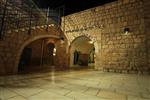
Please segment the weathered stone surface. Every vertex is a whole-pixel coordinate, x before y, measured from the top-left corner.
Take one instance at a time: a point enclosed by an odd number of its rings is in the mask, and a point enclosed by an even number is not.
[[[56,42],[56,46],[58,49],[56,61],[56,65],[61,67],[59,69],[64,69],[68,67],[69,51],[67,52],[65,51],[69,50],[70,43],[76,38],[83,35],[89,38],[94,41],[96,58],[95,59],[95,69],[105,69],[116,72],[150,72],[150,34],[149,30],[150,26],[150,0],[119,0],[114,2],[90,9],[66,16],[62,18],[62,22],[65,21],[65,32],[64,32],[66,36],[68,41],[66,41],[62,46],[59,41]],[[44,26],[38,26],[34,28],[33,27],[30,35],[28,34],[28,30],[27,28],[9,31],[5,36],[3,40],[0,40],[0,69],[1,67],[0,73],[4,73],[6,72],[13,73],[17,73],[17,68],[22,51],[25,46],[35,40],[48,37],[58,39],[61,32],[57,30],[56,26],[52,26],[48,28],[48,32],[46,31]],[[129,28],[129,33],[124,33],[124,28]],[[62,23],[62,27],[64,27],[64,23]],[[11,27],[15,27],[12,24]],[[42,23],[38,23],[39,25]]]
[[[96,35],[101,41],[98,41],[98,49],[97,55],[101,55],[98,60],[96,60],[95,68],[99,69],[100,68],[113,69],[114,71],[121,70],[121,71],[128,70],[129,72],[133,72],[135,70],[143,72],[149,72],[150,70],[150,41],[149,43],[150,37],[149,33],[150,17],[149,19],[150,11],[150,1],[148,0],[119,0],[115,2],[114,2],[101,6],[89,9],[86,10],[79,13],[75,13],[71,15],[65,16],[66,26],[66,31],[65,33],[69,42],[73,41],[76,38],[71,38],[75,35],[79,33],[86,33],[90,35],[92,37],[96,32]],[[88,25],[90,25],[85,27],[86,31],[81,30],[81,27],[78,27],[76,32],[69,30],[74,30],[74,25],[84,26],[84,24]],[[129,28],[130,33],[126,34],[125,35],[124,30],[125,28]],[[82,17],[82,15],[86,15],[86,18]],[[99,28],[97,32],[95,31]],[[101,35],[97,36],[99,33]]]
[[[39,39],[46,38],[51,38],[56,40],[57,42],[59,38],[59,34],[62,34],[61,32],[59,33],[59,31],[53,31],[55,30],[54,28],[49,28],[51,29],[48,32],[44,30],[46,29],[41,29],[40,31],[36,30],[32,30],[32,34],[30,35],[27,34],[20,31],[19,32],[20,34],[18,38],[17,34],[18,36],[18,33],[11,33],[15,35],[14,37],[10,36],[9,37],[5,36],[5,40],[1,40],[0,43],[1,44],[5,44],[0,46],[0,56],[3,56],[0,59],[0,66],[1,70],[0,74],[2,74],[9,73],[9,74],[13,73],[17,73],[18,69],[18,66],[21,54],[25,46],[29,45],[32,42]],[[64,56],[64,60],[66,56],[62,55],[61,54],[61,53],[64,54],[65,50],[66,50],[65,47],[66,44],[64,43],[63,45],[65,46],[61,47],[61,45],[58,45],[57,47],[58,51],[63,49],[59,49],[59,48],[63,48],[64,50],[64,52],[58,52],[60,53],[57,55],[61,55],[59,56],[56,57],[61,57],[56,60],[58,61],[60,65],[63,65],[60,67],[64,67],[64,70],[66,66],[67,66],[65,61],[67,61],[68,60],[61,61]],[[57,44],[59,44],[60,41],[56,43]],[[51,30],[52,29],[54,30]],[[22,34],[24,35],[21,35]]]

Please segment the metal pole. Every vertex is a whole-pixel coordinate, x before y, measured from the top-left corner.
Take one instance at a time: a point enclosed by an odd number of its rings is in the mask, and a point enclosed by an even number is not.
[[[34,6],[31,6],[29,14],[30,14],[29,23],[29,27],[28,34],[31,34],[32,20],[32,7]]]
[[[61,16],[61,8],[62,7],[58,8],[58,18],[57,16],[58,20],[57,18],[58,22],[58,27],[60,27],[61,21],[60,22]]]
[[[64,34],[62,34],[62,32],[63,31],[65,34],[65,16],[63,22],[61,23],[60,21],[61,24],[60,25],[63,23],[64,27],[63,25],[62,29],[61,33],[60,31],[60,36],[61,44],[65,43],[64,42]],[[64,7],[65,9],[64,5],[62,6],[61,5],[60,11],[62,7],[62,12],[63,15],[62,16],[64,16]],[[59,16],[61,19],[61,15]]]
[[[48,6],[47,13],[47,17],[46,22],[47,28],[46,26],[46,31],[48,31],[49,19],[49,8]]]
[[[63,32],[65,35],[65,5],[63,5],[63,13],[64,19],[63,24],[64,24],[63,28]],[[63,40],[64,42],[64,38],[63,36]]]
[[[0,29],[0,38],[1,40],[4,34],[3,33],[4,24],[6,13],[8,0],[6,0],[5,4],[4,9],[2,20],[1,26]]]
[[[64,21],[64,25],[63,30],[65,33],[65,4],[63,7],[63,11]]]
[[[41,45],[41,55],[40,62],[40,66],[44,65],[43,64],[43,60],[44,48],[44,40],[43,38]]]

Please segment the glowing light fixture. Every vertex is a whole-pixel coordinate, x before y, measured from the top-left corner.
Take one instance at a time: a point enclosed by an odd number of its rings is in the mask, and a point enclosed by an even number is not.
[[[55,47],[53,52],[56,53],[56,49]]]
[[[92,44],[95,43],[91,40],[87,42],[90,44]]]
[[[54,54],[53,52],[53,56],[56,56],[55,52]]]
[[[64,38],[62,34],[60,34],[60,43],[63,44],[64,44]]]
[[[54,48],[53,51],[53,56],[56,56],[56,48]]]

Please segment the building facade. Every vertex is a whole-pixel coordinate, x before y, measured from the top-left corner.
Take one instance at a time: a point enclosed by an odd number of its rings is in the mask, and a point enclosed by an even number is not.
[[[150,1],[148,0],[119,0],[114,2],[97,7],[89,9],[66,16],[62,19],[65,21],[65,34],[68,40],[68,47],[71,46],[71,42],[75,39],[80,36],[85,36],[90,38],[94,42],[96,58],[95,56],[95,69],[102,70],[118,72],[149,72],[150,70],[150,44],[149,40],[150,36],[149,32],[150,24],[150,9],[149,11]]]
[[[54,67],[60,70],[65,70],[70,68],[71,51],[70,51],[73,41],[77,38],[82,36],[90,39],[93,43],[95,50],[95,54],[94,69],[99,70],[118,72],[133,73],[150,73],[150,31],[149,33],[150,25],[150,0],[119,0],[117,1],[100,6],[69,15],[62,18],[61,29],[62,27],[63,32],[55,26],[38,23],[31,23],[36,26],[31,27],[31,34],[28,34],[28,28],[19,28],[6,31],[4,38],[0,40],[0,74],[11,74],[18,73],[18,68],[20,59],[23,52],[24,48],[33,42],[40,39],[50,38],[55,46],[57,50]],[[64,38],[64,43],[62,44],[60,40],[60,34],[62,34]],[[26,21],[21,19],[19,20]],[[43,21],[39,19],[38,20]]]

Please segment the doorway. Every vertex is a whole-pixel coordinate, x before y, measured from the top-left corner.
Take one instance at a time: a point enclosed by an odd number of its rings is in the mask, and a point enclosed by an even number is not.
[[[31,58],[32,52],[32,48],[25,47],[21,56],[21,57],[19,64],[18,69],[19,72],[26,69],[25,68],[25,67],[30,65]]]
[[[54,54],[55,45],[53,43],[49,43],[47,44],[46,44],[44,48],[43,55],[42,65],[46,65],[53,66],[54,64],[54,56],[53,52]]]
[[[53,39],[45,38],[43,39],[41,39],[34,41],[25,47],[21,55],[20,60],[18,67],[18,72],[21,73],[32,72],[36,71],[39,72],[37,71],[51,70],[52,66],[54,66],[54,56],[55,44],[48,41],[52,40]]]
[[[81,36],[77,38],[71,43],[70,50],[70,67],[73,68],[94,68],[95,58],[95,48],[93,43],[92,40],[85,36]]]

